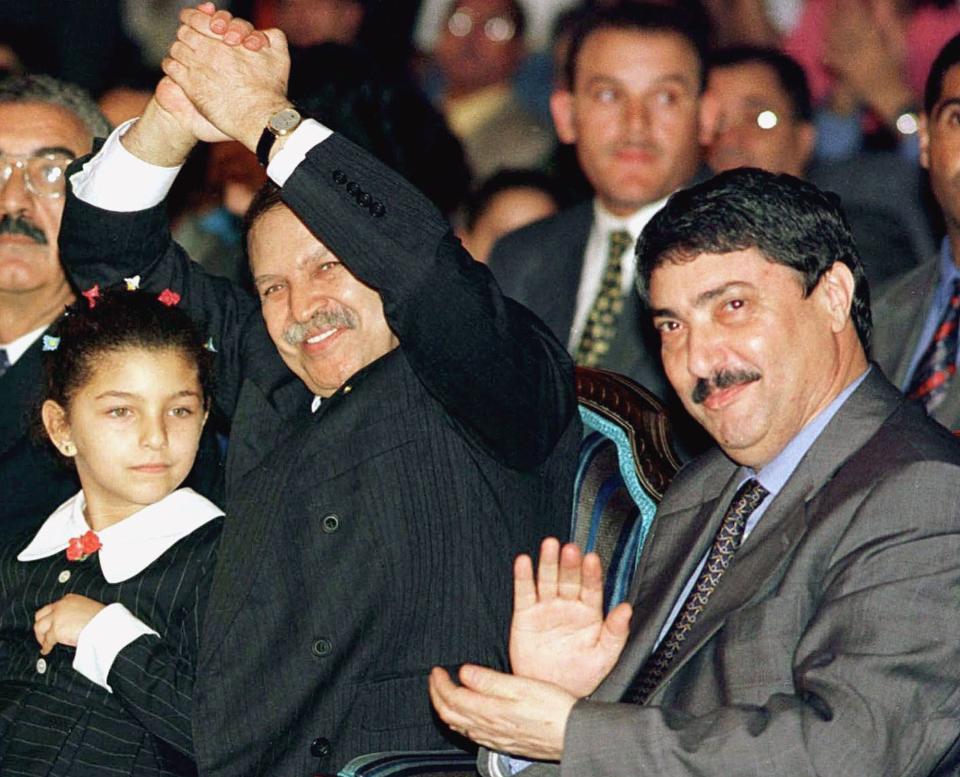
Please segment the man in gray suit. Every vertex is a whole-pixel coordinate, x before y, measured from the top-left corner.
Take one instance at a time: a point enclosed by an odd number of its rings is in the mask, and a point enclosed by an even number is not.
[[[602,11],[586,16],[573,33],[567,63],[567,86],[553,93],[551,106],[559,140],[574,145],[581,166],[596,193],[595,199],[513,233],[498,242],[488,263],[506,293],[532,309],[569,348],[579,363],[611,369],[634,378],[663,399],[671,399],[657,353],[656,338],[632,288],[633,267],[625,258],[642,228],[670,194],[693,178],[700,164],[701,94],[704,83],[704,46],[685,15],[675,9],[641,4]],[[613,310],[613,321],[603,319],[605,310]]]
[[[960,313],[960,260],[960,193],[957,182],[960,160],[960,41],[959,34],[946,44],[931,67],[925,90],[923,114],[920,119],[921,164],[928,171],[932,190],[943,214],[947,233],[938,254],[891,285],[877,301],[874,310],[876,325],[875,352],[877,360],[891,380],[909,396],[925,406],[931,417],[950,429],[960,429],[960,382],[955,377],[958,355],[956,330]]]
[[[667,375],[688,408],[720,445],[684,469],[667,491],[643,553],[628,602],[603,617],[599,559],[546,541],[536,584],[529,558],[518,560],[510,651],[513,676],[467,665],[456,687],[441,668],[431,674],[431,696],[442,720],[483,745],[514,755],[481,757],[493,774],[562,775],[954,775],[960,767],[960,618],[960,444],[900,394],[867,359],[871,325],[867,286],[851,235],[835,200],[796,178],[740,168],[673,196],[646,228],[638,246],[638,283],[654,314]]]

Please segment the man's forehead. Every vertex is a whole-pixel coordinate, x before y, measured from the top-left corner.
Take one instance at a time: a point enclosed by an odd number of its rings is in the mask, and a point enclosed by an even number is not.
[[[89,151],[92,145],[92,137],[83,122],[65,107],[41,102],[0,103],[0,151],[15,154],[30,154],[42,149],[65,148],[77,157]]]
[[[697,53],[692,43],[680,33],[669,30],[648,30],[610,27],[598,29],[587,36],[578,52],[576,70],[577,86],[598,75],[630,74],[647,81],[671,77],[687,81],[693,86],[699,87],[701,66]]]
[[[788,96],[773,69],[765,64],[757,62],[744,62],[731,65],[724,65],[712,68],[709,73],[708,82],[709,88],[720,92],[727,91],[734,92],[740,96],[764,100],[788,101]]]

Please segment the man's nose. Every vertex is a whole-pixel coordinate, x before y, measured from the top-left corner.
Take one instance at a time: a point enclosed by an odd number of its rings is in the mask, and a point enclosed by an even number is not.
[[[690,326],[687,333],[686,344],[687,370],[693,377],[708,379],[716,373],[718,367],[722,360],[723,352],[722,342],[715,327],[705,326]]]

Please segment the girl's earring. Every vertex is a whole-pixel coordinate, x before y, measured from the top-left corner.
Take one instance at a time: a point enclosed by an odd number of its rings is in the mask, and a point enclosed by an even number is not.
[[[63,454],[66,456],[71,457],[75,455],[77,451],[75,445],[71,441],[67,441],[63,443]]]

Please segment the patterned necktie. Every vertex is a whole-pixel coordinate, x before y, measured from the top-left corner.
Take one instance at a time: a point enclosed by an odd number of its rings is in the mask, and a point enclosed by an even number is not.
[[[623,698],[627,703],[643,704],[671,666],[689,632],[699,617],[728,567],[742,540],[747,519],[769,493],[756,479],[751,478],[742,485],[735,495],[724,516],[705,563],[694,586],[684,602],[675,620],[655,651],[638,672]]]
[[[597,366],[608,351],[616,332],[617,321],[623,307],[622,278],[622,258],[625,251],[633,245],[633,239],[627,230],[619,230],[610,233],[608,239],[608,254],[606,267],[601,286],[589,314],[575,357],[576,363],[587,366]]]
[[[956,364],[958,349],[958,324],[960,324],[960,279],[954,279],[950,301],[929,345],[917,365],[907,393],[909,398],[921,402],[930,414],[945,398],[947,391],[947,384],[956,371]]]
[[[8,370],[11,365],[6,349],[0,347],[0,378]]]

